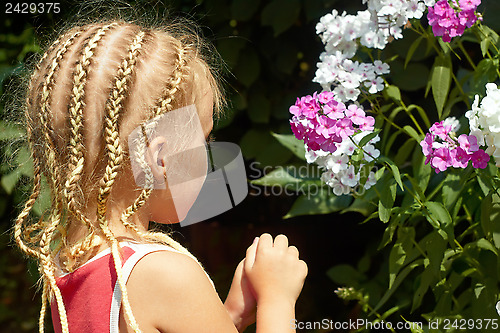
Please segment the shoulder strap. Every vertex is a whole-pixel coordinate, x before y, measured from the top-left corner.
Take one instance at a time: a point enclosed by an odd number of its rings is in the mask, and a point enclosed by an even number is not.
[[[139,261],[149,253],[166,250],[177,252],[176,250],[164,245],[129,243],[124,244],[119,245],[131,247],[135,252],[126,261],[122,268],[122,273],[126,284],[133,269],[137,263]],[[119,333],[119,319],[122,296],[121,289],[117,280],[113,292],[110,313],[110,333]]]

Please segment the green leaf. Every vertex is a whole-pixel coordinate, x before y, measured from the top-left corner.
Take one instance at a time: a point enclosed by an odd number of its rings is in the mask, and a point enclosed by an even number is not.
[[[257,129],[251,129],[245,133],[239,143],[239,145],[241,148],[243,155],[246,159],[250,159],[255,158],[262,149],[262,147],[268,146],[272,139],[268,132],[256,130]]]
[[[451,84],[452,72],[452,64],[451,59],[449,55],[445,56],[441,55],[436,58],[432,71],[432,76],[431,80],[432,84],[432,91],[435,103],[437,108],[439,120],[441,118],[444,107],[450,88]]]
[[[485,96],[485,86],[487,83],[495,81],[497,77],[497,71],[499,64],[499,59],[482,59],[478,64],[471,79],[470,86],[471,90],[468,95],[473,98],[477,93],[481,96]]]
[[[498,255],[498,251],[497,249],[491,242],[484,238],[482,238],[477,241],[477,246],[482,249],[488,250],[492,252],[496,255]]]
[[[341,264],[330,268],[327,272],[327,276],[334,282],[339,285],[346,286],[351,286],[356,287],[362,281],[366,279],[366,277],[351,266],[346,264]]]
[[[368,142],[374,138],[380,133],[381,129],[377,128],[373,130],[373,132],[363,137],[360,141],[358,145],[361,147],[364,147]]]
[[[386,303],[399,286],[406,278],[411,271],[417,267],[423,265],[424,261],[423,259],[419,259],[408,265],[400,272],[394,281],[391,287],[388,289],[380,300],[370,313],[369,316],[373,315],[377,311]]]
[[[490,46],[490,41],[494,41],[493,42],[494,45],[498,45],[499,37],[499,35],[493,30],[487,26],[485,25],[481,25],[482,34],[481,42],[480,44],[483,58],[485,57]]]
[[[305,154],[306,150],[305,149],[304,142],[300,140],[299,140],[293,135],[279,134],[271,132],[271,135],[275,137],[279,142],[280,143],[291,151],[298,157],[303,160],[305,160]]]
[[[423,139],[413,127],[409,125],[405,125],[403,128],[416,142],[420,143],[422,140]]]
[[[242,21],[246,21],[250,20],[259,8],[260,0],[234,0],[231,4],[231,15],[233,19]]]
[[[0,121],[0,141],[5,140],[12,140],[19,139],[25,136],[25,130],[18,126],[14,124],[10,123],[6,121]]]
[[[455,204],[456,204],[458,197],[463,189],[463,185],[461,181],[461,174],[453,172],[449,172],[446,177],[444,181],[443,188],[442,187],[443,202],[445,206],[450,212]]]
[[[400,227],[398,230],[398,237],[396,242],[391,250],[389,258],[389,289],[391,288],[395,280],[397,275],[402,267],[406,264],[407,260],[407,256],[414,247],[415,229],[412,227]]]
[[[415,52],[419,46],[424,37],[423,35],[421,36],[420,36],[416,39],[415,40],[409,48],[406,57],[404,67],[406,68],[408,64],[411,60]]]
[[[402,191],[404,191],[404,187],[403,186],[399,169],[394,163],[393,161],[388,158],[384,156],[378,158],[379,160],[387,163],[387,164],[390,168],[396,181],[400,187]]]
[[[233,71],[236,77],[241,83],[247,87],[249,87],[258,79],[260,75],[260,71],[261,67],[259,58],[256,52],[253,48],[247,46],[246,48],[241,51],[239,57],[238,62]]]
[[[388,222],[390,218],[393,205],[395,200],[396,194],[396,188],[397,186],[394,179],[390,178],[388,183],[388,185],[384,187],[380,194],[379,207],[378,206],[379,217],[382,222]]]
[[[11,194],[13,190],[18,182],[22,174],[21,170],[17,167],[15,170],[10,173],[3,175],[0,182],[3,188],[7,194]]]
[[[407,160],[409,156],[414,150],[415,144],[416,144],[414,140],[410,139],[408,139],[398,150],[397,154],[394,158],[394,163],[397,165],[403,165]]]
[[[294,177],[284,168],[280,167],[265,175],[264,177],[257,179],[251,181],[252,184],[263,186],[272,186],[276,185],[283,186],[289,184],[296,184],[302,182],[302,180]]]
[[[283,218],[286,219],[297,216],[304,215],[312,215],[327,214],[339,211],[348,207],[352,200],[351,196],[344,195],[340,196],[336,196],[328,189],[321,187],[318,194],[310,192],[302,195],[294,202],[290,210]]]
[[[411,110],[416,109],[421,117],[425,124],[426,128],[430,128],[431,126],[429,119],[427,115],[427,114],[423,108],[417,105],[413,104],[408,106],[408,111],[413,111]]]
[[[249,96],[248,103],[248,113],[250,120],[254,123],[262,123],[267,124],[269,121],[271,110],[271,105],[270,101],[264,94],[260,93],[254,93]]]
[[[424,211],[426,217],[428,221],[433,227],[439,231],[445,231],[446,234],[442,235],[443,238],[447,237],[448,242],[453,245],[454,235],[452,224],[452,220],[450,214],[443,204],[438,202],[426,202],[425,205],[427,212]]]
[[[399,87],[398,87],[394,85],[389,85],[385,88],[384,93],[387,97],[397,102],[401,102],[401,93]]]
[[[261,16],[261,22],[263,26],[272,26],[274,31],[274,35],[275,37],[279,35],[287,30],[296,22],[299,17],[301,6],[299,0],[272,0],[263,10]]]

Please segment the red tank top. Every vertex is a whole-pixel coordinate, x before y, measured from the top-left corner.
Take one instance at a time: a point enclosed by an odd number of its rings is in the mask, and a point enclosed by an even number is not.
[[[118,284],[113,259],[109,249],[103,251],[73,272],[59,276],[56,281],[62,295],[67,314],[69,333],[106,332],[119,333],[119,317],[121,302],[121,291]],[[127,282],[132,270],[139,260],[149,253],[165,250],[177,252],[168,246],[127,242],[120,243],[122,250],[122,265],[123,277]],[[52,317],[55,333],[61,333],[61,326],[58,309],[55,300],[51,304]]]

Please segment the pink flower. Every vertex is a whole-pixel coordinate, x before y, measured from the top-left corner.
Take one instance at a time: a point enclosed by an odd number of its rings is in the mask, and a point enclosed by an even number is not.
[[[424,139],[420,143],[424,156],[426,156],[426,157],[432,154],[433,152],[432,143],[433,145],[434,140],[433,136],[429,133],[427,133]]]
[[[448,149],[444,147],[442,147],[435,150],[434,155],[431,160],[431,164],[435,169],[436,173],[439,173],[440,171],[444,171],[448,168],[447,167],[451,165],[451,158],[450,153]]]
[[[447,137],[449,132],[451,131],[451,126],[443,126],[443,122],[439,122],[438,124],[437,122],[433,124],[429,130],[432,134],[436,135],[443,140],[446,140]]]
[[[453,167],[458,168],[466,168],[470,159],[470,157],[465,150],[459,147],[458,147],[450,152],[450,156],[452,160]]]
[[[360,125],[360,129],[364,131],[373,131],[375,122],[375,120],[372,116],[368,116],[364,118],[364,120],[363,124]]]
[[[476,137],[472,135],[468,136],[465,134],[463,134],[458,137],[458,141],[460,145],[460,147],[468,153],[476,152],[479,148],[479,146],[477,142],[477,137]]]
[[[351,120],[347,118],[344,118],[336,122],[336,135],[342,137],[340,138],[345,139],[347,138],[355,133]]]
[[[475,11],[480,4],[481,4],[481,0],[459,0],[459,5],[462,11],[465,11],[470,10]]]
[[[348,107],[348,108],[345,112],[346,116],[350,118],[353,123],[357,125],[361,125],[364,124],[365,120],[365,112],[360,108],[353,104]]]
[[[326,104],[334,100],[334,93],[329,91],[324,91],[317,95],[318,101],[322,104]]]
[[[476,10],[481,1],[479,0],[459,0],[460,7],[456,9],[451,6],[448,0],[440,0],[432,7],[428,7],[428,20],[435,36],[442,36],[443,41],[450,42],[451,38],[462,35],[467,27],[470,28],[477,20]],[[458,7],[458,3],[454,0],[453,0],[454,6]]]
[[[479,151],[474,152],[471,157],[472,164],[474,168],[478,168],[483,169],[487,167],[487,163],[489,162],[490,158],[490,157],[486,152],[482,150],[477,150]]]
[[[334,100],[332,100],[323,106],[323,108],[324,114],[328,116],[329,118],[334,119],[340,119],[345,117],[344,111],[347,110],[345,106],[342,102],[338,102]]]

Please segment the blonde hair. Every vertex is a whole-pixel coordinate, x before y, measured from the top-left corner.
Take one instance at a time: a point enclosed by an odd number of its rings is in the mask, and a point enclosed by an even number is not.
[[[124,167],[130,167],[130,158],[124,142],[133,128],[142,122],[182,106],[197,103],[197,85],[201,76],[209,81],[217,112],[223,104],[218,82],[202,51],[205,47],[197,33],[180,29],[181,23],[162,28],[145,28],[135,24],[117,20],[110,22],[99,22],[76,26],[63,33],[45,52],[32,73],[27,90],[26,107],[26,127],[34,164],[34,182],[33,191],[15,222],[14,237],[20,249],[28,255],[37,259],[43,281],[42,304],[39,322],[40,332],[44,332],[44,321],[47,301],[54,296],[60,316],[62,332],[68,332],[68,322],[63,298],[56,282],[56,255],[60,260],[64,270],[72,271],[81,265],[96,246],[96,236],[104,237],[110,247],[122,295],[123,308],[130,327],[136,332],[140,331],[131,309],[122,273],[119,243],[109,226],[106,216],[109,199]],[[132,204],[122,213],[120,221],[138,240],[163,243],[194,258],[187,250],[165,233],[140,230],[130,219],[146,202],[153,191],[150,186],[143,189]],[[36,221],[32,221],[29,215],[41,191],[42,174],[47,178],[51,191],[52,203],[49,212]],[[68,241],[68,230],[73,226],[85,229],[85,236],[75,242]],[[95,217],[89,217],[82,210],[94,196],[98,208]]]

